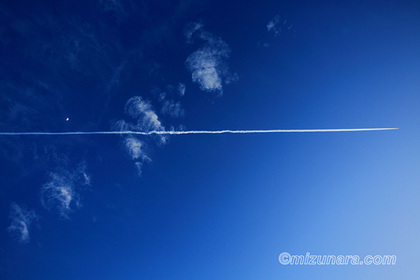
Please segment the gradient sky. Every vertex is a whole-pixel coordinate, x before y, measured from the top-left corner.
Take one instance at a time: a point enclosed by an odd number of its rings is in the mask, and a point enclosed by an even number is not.
[[[37,132],[135,130],[303,129],[330,128],[398,127],[396,131],[231,135],[130,136],[104,135],[54,136],[0,136],[0,279],[6,279],[396,279],[414,279],[420,276],[420,203],[420,3],[416,1],[194,1],[187,0],[157,1],[148,0],[33,1],[0,2],[0,132]],[[283,266],[278,261],[279,254],[286,251],[292,254],[345,255],[397,255],[396,266]]]

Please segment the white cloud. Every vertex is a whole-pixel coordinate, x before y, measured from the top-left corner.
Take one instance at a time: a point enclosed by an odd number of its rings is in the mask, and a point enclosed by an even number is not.
[[[47,209],[56,208],[59,212],[60,216],[67,219],[69,214],[74,208],[80,208],[80,196],[79,191],[81,190],[81,186],[86,186],[90,185],[90,178],[85,170],[86,168],[84,164],[81,164],[76,170],[70,171],[62,169],[54,173],[50,173],[50,180],[41,187],[41,204]]]
[[[137,171],[138,176],[141,177],[142,173],[143,163],[138,161],[139,162],[135,162],[135,164]]]
[[[163,103],[162,107],[161,112],[163,115],[167,115],[171,117],[176,118],[183,117],[185,113],[185,112],[180,102],[176,102],[172,100],[165,100]]]
[[[150,161],[150,159],[147,155],[145,151],[145,143],[137,138],[133,137],[134,136],[130,136],[125,139],[124,143],[127,151],[134,160],[142,159],[143,160]]]
[[[276,34],[282,31],[281,30],[281,29],[278,25],[280,21],[280,19],[279,15],[277,15],[271,20],[270,20],[266,27],[268,32],[272,31]],[[279,27],[280,29],[278,29]]]
[[[133,136],[130,136],[125,139],[124,144],[125,148],[130,155],[132,159],[136,161],[134,164],[135,164],[137,171],[137,173],[141,178],[142,170],[144,163],[147,163],[152,161],[147,155],[146,151],[145,150],[146,143],[137,138]]]
[[[119,13],[123,13],[124,11],[122,4],[117,0],[100,0],[100,4],[103,10],[106,11],[113,11]]]
[[[180,96],[184,96],[185,94],[186,89],[186,85],[183,83],[179,83],[178,88],[178,92]]]
[[[178,98],[184,96],[185,94],[186,89],[186,85],[183,83],[179,82],[178,85],[175,86],[171,84],[168,84],[164,89],[160,89],[160,88],[156,86],[152,87],[151,92],[153,96],[157,101],[161,103],[162,102],[166,99],[170,97],[174,98]]]
[[[149,131],[163,131],[165,130],[151,104],[139,96],[134,96],[128,100],[125,106],[125,113],[136,120],[135,124],[121,120],[117,121],[114,126],[116,130],[123,131],[129,130],[134,131],[148,132]],[[133,136],[124,137],[123,144],[124,148],[133,160],[134,160],[138,175],[141,176],[142,170],[145,163],[152,162],[146,151],[147,144],[146,141],[152,141],[148,139],[143,140]],[[158,144],[164,144],[167,140],[167,136],[161,135],[156,135],[153,139],[158,139]],[[164,101],[166,95],[162,97]]]
[[[279,15],[276,15],[273,19],[269,21],[266,27],[267,27],[267,32],[271,32],[275,34],[273,35],[276,36],[280,35],[281,32],[289,32],[294,30],[290,30],[293,28],[293,24],[288,23],[287,20],[288,19],[283,19],[282,23]]]
[[[125,106],[125,112],[133,118],[137,119],[137,125],[131,128],[134,128],[145,131],[156,130],[164,130],[164,128],[159,120],[157,115],[153,109],[150,103],[146,101],[140,96],[134,96],[128,100]]]
[[[124,144],[126,151],[128,152],[132,159],[136,161],[135,164],[137,171],[138,176],[142,176],[142,170],[144,163],[152,162],[151,161],[151,160],[148,156],[145,150],[146,143],[143,141],[133,136],[130,136],[125,139]]]
[[[21,243],[25,243],[29,242],[30,238],[29,233],[30,226],[33,221],[39,218],[33,210],[29,211],[25,208],[20,206],[15,203],[11,204],[10,216],[9,217],[13,220],[8,228],[9,233],[17,239]]]
[[[188,24],[185,29],[184,34],[186,38],[187,43],[191,43],[193,42],[192,37],[195,32],[202,29],[203,25],[204,24],[193,22],[192,22]]]
[[[158,98],[159,102],[163,102],[161,101],[165,100],[167,94],[165,93],[167,92],[162,92],[160,93]]]
[[[201,90],[209,92],[214,92],[222,94],[223,90],[223,84],[228,84],[233,81],[237,80],[237,75],[230,73],[227,61],[231,53],[229,46],[220,38],[214,36],[207,32],[201,31],[199,35],[201,39],[205,40],[207,42],[202,47],[187,57],[186,65],[192,74],[192,81],[199,84]]]
[[[145,131],[143,132],[152,131],[161,131],[165,130],[160,121],[157,115],[149,102],[145,100],[140,96],[134,96],[128,100],[125,106],[125,110],[126,114],[133,118],[137,121],[135,124],[126,122],[124,120],[120,120],[116,122],[115,127],[118,130],[122,130]],[[167,137],[162,135],[157,137],[160,141],[160,143],[166,143]]]

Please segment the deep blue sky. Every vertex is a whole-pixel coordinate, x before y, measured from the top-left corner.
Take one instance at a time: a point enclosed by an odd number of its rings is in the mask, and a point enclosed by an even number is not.
[[[397,131],[337,133],[241,135],[185,135],[166,137],[102,136],[0,136],[0,279],[340,279],[413,279],[419,276],[420,228],[420,144],[420,3],[412,1],[175,1],[94,0],[86,1],[4,1],[0,2],[0,131],[11,131],[186,130],[399,127]],[[397,266],[283,266],[278,261],[278,255],[285,251],[295,254],[320,254],[397,255]]]

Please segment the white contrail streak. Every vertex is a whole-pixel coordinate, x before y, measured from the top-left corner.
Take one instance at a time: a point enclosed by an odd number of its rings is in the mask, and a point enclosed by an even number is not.
[[[55,136],[62,135],[124,135],[128,134],[133,135],[176,135],[199,134],[251,134],[255,133],[259,134],[264,133],[288,133],[331,132],[351,132],[374,131],[395,130],[400,128],[354,128],[350,129],[288,129],[254,130],[201,130],[179,131],[150,131],[146,132],[138,131],[85,131],[63,132],[0,132],[0,136],[14,136],[37,135],[41,136],[44,135],[51,135]]]

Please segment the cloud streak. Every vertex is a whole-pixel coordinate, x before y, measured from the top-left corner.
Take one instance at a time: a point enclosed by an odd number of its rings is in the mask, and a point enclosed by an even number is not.
[[[174,131],[156,130],[144,132],[145,131],[128,131],[130,130],[122,131],[84,131],[62,132],[0,132],[0,136],[27,136],[31,135],[36,136],[42,136],[77,135],[145,135],[143,136],[152,135],[177,135],[200,134],[253,134],[276,133],[301,133],[336,132],[348,132],[379,131],[396,130],[400,128],[352,128],[344,129],[340,128],[338,129],[281,129],[259,130],[200,130],[178,131]]]

